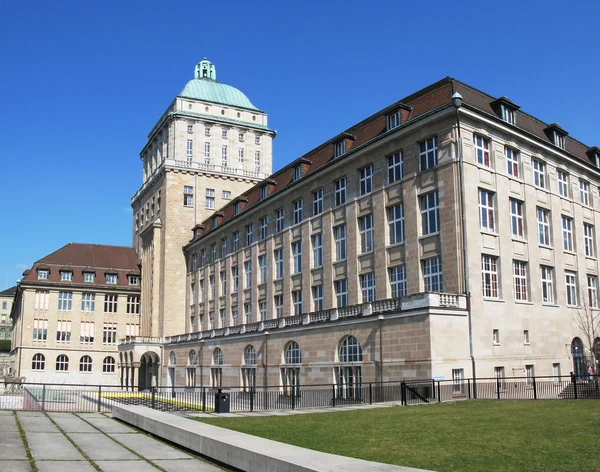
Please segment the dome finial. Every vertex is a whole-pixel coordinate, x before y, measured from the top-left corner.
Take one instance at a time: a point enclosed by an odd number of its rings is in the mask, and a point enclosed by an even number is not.
[[[205,58],[195,66],[194,75],[194,79],[207,79],[216,81],[216,69],[212,63]]]

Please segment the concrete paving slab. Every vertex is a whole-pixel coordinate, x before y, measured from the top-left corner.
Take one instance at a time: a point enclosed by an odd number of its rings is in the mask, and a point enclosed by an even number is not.
[[[149,437],[143,434],[126,434],[110,434],[111,437],[128,448],[147,459],[151,460],[156,459],[191,459],[192,457],[174,448]]]
[[[25,450],[22,440],[18,432],[10,432],[0,431],[0,464],[5,460],[27,460],[27,456]]]
[[[44,413],[40,411],[18,411],[17,414],[20,417],[45,417]]]
[[[28,461],[14,461],[8,460],[10,461],[2,461],[0,465],[1,465],[3,471],[12,472],[31,472],[32,470]]]
[[[102,415],[84,415],[83,413],[80,417],[84,419],[95,427],[108,434],[115,433],[133,433],[137,434],[137,431],[115,420]]]
[[[11,432],[17,432],[19,431],[14,417],[12,416],[0,416],[0,431]]]
[[[13,416],[13,412],[8,410],[0,410],[0,417],[3,416]]]
[[[65,433],[96,433],[98,432],[95,428],[76,416],[72,414],[54,413],[56,414],[50,414],[51,417]]]
[[[59,432],[55,429],[55,433],[34,433],[26,430],[26,437],[34,460],[84,460],[84,458],[66,438]]]
[[[138,457],[108,437],[99,432],[97,433],[80,433],[70,436],[73,441],[94,461],[100,461],[123,460],[129,461],[138,459]]]
[[[57,428],[53,424],[48,418],[44,417],[32,417],[26,416],[22,417],[18,413],[19,421],[23,429],[24,429],[26,433],[30,432],[35,433],[54,433],[58,432]]]
[[[214,466],[208,463],[194,459],[183,459],[181,460],[159,460],[153,461],[154,463],[168,472],[211,472],[222,471],[223,469]]]
[[[36,464],[39,472],[94,472],[97,470],[87,461],[37,461]]]
[[[96,464],[100,467],[103,472],[122,472],[125,470],[128,472],[157,472],[158,469],[146,462],[141,460],[134,461],[96,461]]]

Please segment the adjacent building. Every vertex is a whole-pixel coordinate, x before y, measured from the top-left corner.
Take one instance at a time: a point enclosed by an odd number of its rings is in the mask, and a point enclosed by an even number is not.
[[[117,384],[120,379],[117,373],[118,358],[117,339],[139,335],[140,313],[140,272],[135,251],[132,247],[109,246],[90,244],[70,243],[37,261],[30,269],[25,271],[18,286],[12,313],[14,330],[12,340],[12,363],[17,375],[26,377],[28,382],[39,382],[89,384]]]
[[[10,316],[14,298],[17,287],[15,286],[0,292],[0,340],[11,339],[12,335],[12,321]]]

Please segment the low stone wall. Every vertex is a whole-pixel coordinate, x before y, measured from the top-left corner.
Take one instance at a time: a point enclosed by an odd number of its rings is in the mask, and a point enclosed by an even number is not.
[[[419,469],[409,468],[366,461],[314,451],[210,425],[140,406],[120,406],[113,406],[112,416],[156,436],[186,448],[199,454],[240,470],[252,472],[312,472],[353,472],[393,471],[398,472],[418,472]]]

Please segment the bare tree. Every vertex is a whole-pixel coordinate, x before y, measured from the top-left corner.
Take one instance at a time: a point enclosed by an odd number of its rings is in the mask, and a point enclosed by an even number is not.
[[[573,319],[577,325],[581,333],[584,344],[584,357],[586,364],[597,365],[595,351],[595,341],[600,332],[600,311],[598,308],[598,301],[595,294],[588,294],[586,290],[581,290],[580,299],[581,302],[579,307],[572,309]]]

